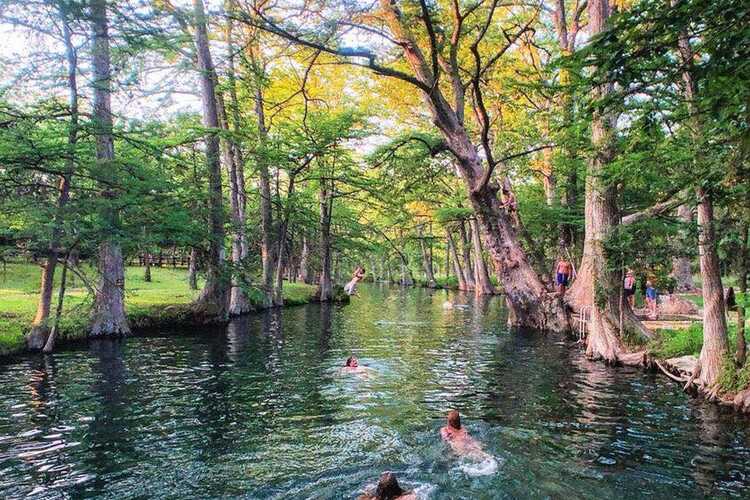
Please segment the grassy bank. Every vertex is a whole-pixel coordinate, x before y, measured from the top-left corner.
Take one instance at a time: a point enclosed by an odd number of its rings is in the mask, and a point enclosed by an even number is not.
[[[138,328],[178,322],[185,317],[186,306],[196,298],[198,291],[189,290],[186,269],[152,268],[152,282],[144,282],[142,268],[130,267],[126,269],[126,302],[129,319],[133,327]],[[21,351],[24,347],[24,335],[28,330],[35,314],[39,291],[40,269],[38,265],[21,263],[9,263],[4,271],[0,267],[0,355]],[[69,286],[65,298],[65,311],[61,323],[60,338],[70,340],[85,338],[92,298],[79,277],[69,274]],[[284,290],[285,302],[290,305],[310,303],[316,287],[298,283],[285,283]],[[57,301],[56,295],[53,304]]]

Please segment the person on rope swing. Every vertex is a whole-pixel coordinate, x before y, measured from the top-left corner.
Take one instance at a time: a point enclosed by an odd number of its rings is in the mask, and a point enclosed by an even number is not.
[[[556,283],[557,291],[560,296],[564,295],[566,291],[568,285],[572,274],[572,264],[563,257],[560,257],[556,269]]]
[[[365,269],[361,266],[357,266],[353,273],[352,278],[344,287],[344,290],[347,295],[351,296],[356,294],[356,287],[359,281],[363,279],[365,275]]]
[[[634,298],[636,290],[636,279],[634,278],[634,274],[632,270],[628,270],[625,277],[623,285],[624,291],[624,295],[629,304],[631,308],[634,308]]]

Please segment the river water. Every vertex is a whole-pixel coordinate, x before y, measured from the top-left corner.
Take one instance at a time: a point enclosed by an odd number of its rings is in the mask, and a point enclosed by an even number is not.
[[[745,418],[719,412],[717,408],[691,400],[667,379],[628,369],[613,369],[587,361],[561,337],[508,330],[502,298],[483,299],[441,291],[364,286],[350,305],[329,307],[316,305],[284,309],[237,320],[224,330],[198,330],[187,335],[128,339],[122,343],[100,342],[45,358],[30,355],[0,366],[0,497],[75,498],[195,498],[222,497],[267,498],[352,498],[374,484],[381,471],[391,470],[422,498],[687,498],[744,496],[750,483],[750,428]],[[437,434],[449,408],[458,408],[469,431],[493,458],[477,463],[452,456]],[[368,376],[340,373],[340,366],[352,352],[370,369]],[[455,305],[451,310],[442,307],[448,296]]]

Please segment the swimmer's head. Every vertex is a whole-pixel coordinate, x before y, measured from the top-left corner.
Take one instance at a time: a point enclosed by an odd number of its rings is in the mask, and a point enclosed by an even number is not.
[[[447,421],[449,426],[455,429],[461,429],[461,423],[460,416],[459,412],[455,410],[450,410],[447,416]]]
[[[375,494],[376,498],[379,500],[390,500],[395,499],[404,494],[404,490],[400,486],[395,475],[391,472],[384,472],[379,479]]]
[[[347,358],[345,366],[347,367],[351,367],[353,368],[358,366],[358,361],[356,357],[354,356],[349,356],[351,357]]]

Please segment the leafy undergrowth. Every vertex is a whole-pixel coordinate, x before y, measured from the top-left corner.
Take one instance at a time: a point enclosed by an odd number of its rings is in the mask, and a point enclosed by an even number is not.
[[[732,357],[726,357],[723,361],[718,383],[720,388],[723,393],[735,393],[747,388],[750,384],[750,363],[745,362],[744,366],[738,368]]]
[[[662,329],[657,332],[658,336],[648,344],[649,351],[658,358],[669,358],[687,355],[699,355],[702,347],[703,339],[703,332],[702,323],[695,323],[685,329]],[[730,355],[734,356],[737,332],[736,324],[728,324],[729,350]]]
[[[650,352],[657,357],[662,358],[670,358],[699,353],[702,347],[703,338],[702,323],[695,323],[686,329],[662,329],[657,332],[657,338],[648,343],[648,347]]]
[[[152,268],[152,282],[143,281],[143,268],[127,267],[126,272],[126,301],[128,317],[133,328],[144,328],[184,322],[190,319],[188,306],[200,293],[189,288],[185,269]],[[37,305],[40,273],[39,266],[32,264],[10,263],[4,272],[0,271],[0,356],[24,350],[24,336],[30,326]],[[80,278],[73,277],[65,297],[65,310],[60,325],[60,339],[69,341],[80,340],[86,337],[91,301],[89,295]],[[315,290],[314,286],[301,283],[284,283],[284,299],[286,304],[293,305],[308,303],[312,300]],[[55,295],[53,305],[58,300]]]

